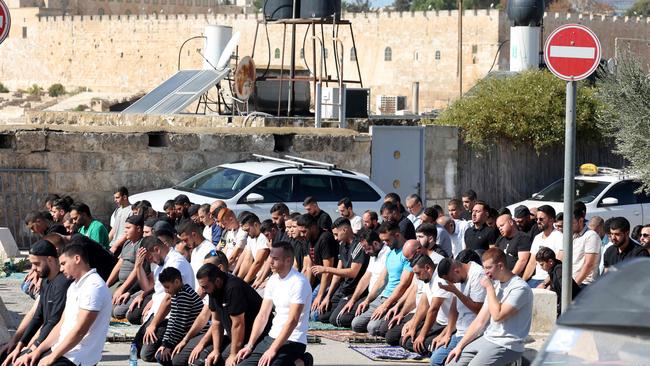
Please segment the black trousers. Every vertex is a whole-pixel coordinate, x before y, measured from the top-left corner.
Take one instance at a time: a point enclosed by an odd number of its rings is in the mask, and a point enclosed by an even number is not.
[[[404,343],[401,338],[401,332],[405,323],[413,318],[414,314],[409,314],[404,317],[400,325],[393,326],[392,328],[386,330],[386,341],[389,345],[396,346],[398,345],[411,352],[416,352],[413,348],[413,339],[408,338]],[[446,327],[436,323],[434,323],[430,330],[427,332],[424,343],[426,351],[421,354],[427,356],[431,354],[429,350],[433,339]],[[424,324],[424,320],[417,325],[416,332],[416,338]],[[382,323],[382,327],[387,326]]]
[[[271,366],[293,366],[295,361],[305,355],[306,345],[301,343],[288,341],[283,345],[281,346],[276,355],[271,362]],[[262,356],[270,347],[275,340],[269,336],[265,336],[254,348],[250,356],[237,365],[240,366],[257,366]]]
[[[180,353],[175,356],[172,360],[172,366],[184,366],[188,365],[197,366],[204,366],[207,357],[213,350],[212,338],[199,355],[199,357],[191,364],[189,364],[189,359],[191,354],[205,334],[205,332],[201,332],[200,334],[193,337],[187,344]],[[224,334],[221,341],[221,356],[217,363],[213,363],[213,365],[218,366],[225,364],[225,359],[227,359],[230,353],[230,338]]]
[[[165,333],[167,324],[167,319],[165,319],[156,327],[155,334],[157,339],[155,342],[148,344],[144,344],[144,336],[147,328],[151,322],[154,316],[151,316],[139,329],[134,338],[134,341],[138,350],[138,353],[141,359],[147,362],[157,362],[155,358],[155,354],[158,349],[162,343],[162,339]]]
[[[350,311],[345,313],[341,313],[342,308],[346,305],[349,299],[347,297],[338,302],[336,307],[332,310],[329,322],[334,325],[340,327],[350,328],[353,326],[351,324],[353,319],[355,318],[355,313],[360,303],[365,300],[365,297],[360,298],[354,305]]]

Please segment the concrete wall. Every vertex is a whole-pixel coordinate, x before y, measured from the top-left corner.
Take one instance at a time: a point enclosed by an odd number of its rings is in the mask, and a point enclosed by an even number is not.
[[[426,202],[427,206],[435,204],[440,204],[443,208],[447,208],[447,202],[452,198],[458,196],[460,192],[458,172],[459,136],[459,131],[457,127],[445,126],[432,126],[430,125],[425,127],[425,162]]]

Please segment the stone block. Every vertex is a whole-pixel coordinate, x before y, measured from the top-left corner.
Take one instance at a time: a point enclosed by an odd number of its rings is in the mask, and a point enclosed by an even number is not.
[[[25,151],[29,152],[44,151],[46,146],[45,139],[46,141],[46,133],[42,131],[18,131],[15,133],[16,151]]]
[[[148,137],[146,134],[132,133],[105,133],[103,134],[99,134],[101,143],[102,150],[109,152],[136,152],[141,151],[148,146]]]
[[[101,133],[83,133],[61,132],[48,132],[46,149],[52,152],[63,152],[65,153],[71,151],[83,152],[88,151],[101,151],[102,145],[100,137]]]
[[[206,164],[205,159],[202,154],[194,153],[186,153],[188,154],[183,154],[182,159],[182,170],[191,171],[199,171],[203,170],[207,168]]]
[[[8,227],[0,227],[0,259],[4,260],[9,258],[13,258],[17,257],[20,253],[14,238],[10,231]]]
[[[200,137],[196,134],[169,134],[169,147],[175,151],[192,151],[200,147]]]
[[[542,289],[533,289],[534,298],[532,323],[530,333],[549,333],[555,325],[557,317],[557,297],[555,292]]]

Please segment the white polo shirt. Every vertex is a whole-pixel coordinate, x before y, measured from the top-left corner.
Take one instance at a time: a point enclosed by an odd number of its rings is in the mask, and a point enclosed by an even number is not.
[[[248,235],[247,242],[247,248],[250,252],[254,261],[259,251],[265,249],[270,250],[269,240],[265,235],[260,233],[255,239]]]
[[[274,339],[279,336],[288,319],[290,308],[292,304],[303,304],[304,306],[296,326],[288,338],[289,341],[298,342],[307,345],[307,332],[309,324],[309,316],[311,304],[311,287],[306,277],[294,268],[292,268],[285,278],[280,278],[277,273],[271,276],[266,285],[264,295],[264,299],[271,299],[273,303],[275,311],[275,316],[272,321],[272,325],[268,335]]]
[[[168,253],[166,256],[162,265],[151,264],[153,276],[154,276],[154,293],[151,298],[152,305],[144,320],[146,322],[149,318],[157,313],[166,295],[163,285],[159,280],[159,275],[165,268],[172,267],[179,270],[184,284],[189,284],[194,290],[195,282],[195,277],[192,268],[190,264],[183,255],[177,252],[174,248],[170,248]]]
[[[101,360],[102,353],[108,330],[111,313],[111,294],[105,282],[93,268],[77,281],[73,282],[68,288],[64,315],[64,320],[60,330],[59,338],[51,349],[56,349],[62,341],[71,336],[71,332],[77,324],[80,309],[98,313],[97,317],[82,340],[63,356],[67,358],[75,364],[82,366],[98,364]]]

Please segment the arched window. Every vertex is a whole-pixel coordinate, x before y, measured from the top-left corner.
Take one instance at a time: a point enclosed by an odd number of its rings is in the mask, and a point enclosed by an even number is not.
[[[386,47],[384,51],[384,60],[387,61],[392,61],[392,49],[390,47]]]
[[[274,58],[276,59],[280,59],[280,52],[281,52],[279,48],[276,48],[274,52]]]
[[[350,53],[350,61],[357,61],[357,57],[356,50],[353,46],[353,48],[351,48]]]
[[[436,50],[435,53],[435,60],[440,60],[441,54],[442,53],[438,50]]]

